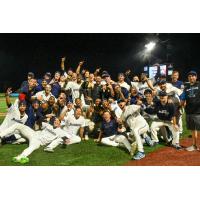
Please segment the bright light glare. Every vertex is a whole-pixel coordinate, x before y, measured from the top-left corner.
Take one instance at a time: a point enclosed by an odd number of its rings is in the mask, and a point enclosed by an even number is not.
[[[147,51],[152,51],[155,47],[156,43],[155,42],[151,42],[147,44],[146,43],[145,47]]]

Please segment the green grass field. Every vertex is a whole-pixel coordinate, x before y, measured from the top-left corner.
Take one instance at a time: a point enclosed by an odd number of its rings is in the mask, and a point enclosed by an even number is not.
[[[114,147],[109,147],[95,144],[91,138],[89,141],[85,141],[78,144],[70,145],[64,149],[60,147],[57,148],[54,153],[50,153],[44,152],[42,147],[34,152],[30,156],[30,162],[24,165],[31,166],[119,166],[124,164],[130,160],[131,158],[127,151],[123,149]],[[24,150],[27,146],[27,144],[15,145],[7,144],[0,147],[0,166],[13,166],[20,165],[11,161],[13,157],[17,155]],[[5,114],[7,109],[5,102],[5,97],[2,95],[0,95],[0,123],[2,122]],[[156,149],[164,147],[164,144],[160,144],[155,147],[151,147],[145,146],[145,150],[146,154],[156,150]],[[184,133],[183,137],[187,137],[189,134],[185,127],[185,122],[184,125]],[[14,101],[14,98],[11,99]]]

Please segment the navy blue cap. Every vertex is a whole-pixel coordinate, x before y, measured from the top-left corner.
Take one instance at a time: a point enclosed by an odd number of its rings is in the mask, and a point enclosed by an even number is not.
[[[51,77],[51,73],[50,72],[46,72],[45,75],[46,76]]]
[[[148,88],[149,89],[145,89],[144,94],[152,94],[152,90]]]
[[[118,104],[122,102],[125,102],[125,100],[121,99],[120,98],[117,102]]]
[[[164,79],[160,80],[159,80],[158,84],[165,84],[166,82],[166,80]]]
[[[187,76],[188,74],[188,76],[191,75],[197,76],[197,75],[196,71],[190,70],[192,71],[188,72]]]
[[[32,72],[28,72],[28,76],[34,78],[34,73]]]
[[[25,100],[21,100],[20,102],[19,100],[18,106],[24,105],[25,107],[27,104]]]
[[[160,91],[158,95],[159,96],[168,96],[166,92],[164,91]]]
[[[39,100],[35,99],[32,101],[32,104],[38,103],[39,104],[40,103]]]

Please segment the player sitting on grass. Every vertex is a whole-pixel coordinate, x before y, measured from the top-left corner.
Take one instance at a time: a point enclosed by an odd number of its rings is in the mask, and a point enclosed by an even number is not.
[[[31,153],[37,149],[39,149],[40,146],[44,146],[51,143],[56,139],[66,137],[68,137],[67,133],[60,128],[60,122],[58,118],[55,118],[53,125],[52,127],[51,125],[46,123],[42,123],[42,130],[40,131],[35,131],[27,126],[19,123],[16,123],[5,130],[1,131],[0,132],[0,144],[1,142],[1,138],[2,138],[12,133],[17,130],[21,135],[29,141],[29,145],[22,153],[17,156],[13,158],[13,162],[18,162],[22,164],[29,162],[29,158],[28,157]]]
[[[76,108],[74,115],[68,115],[64,118],[64,122],[62,122],[64,125],[63,131],[68,135],[64,141],[64,144],[69,145],[82,142],[80,141],[83,140],[84,140],[84,135],[85,119],[82,115],[82,111],[81,108]],[[60,138],[58,138],[54,141],[44,149],[44,151],[51,152],[55,151],[54,150],[59,144],[63,144],[63,140]]]
[[[111,118],[111,115],[109,111],[104,111],[103,116],[103,118],[101,130],[99,134],[98,139],[95,139],[95,142],[97,142],[101,143],[105,145],[112,146],[116,147],[123,146],[129,151],[131,155],[133,155],[135,151],[135,146],[131,146],[131,145],[126,136],[126,132],[125,134],[126,129],[121,125],[123,124],[118,124],[116,120]]]

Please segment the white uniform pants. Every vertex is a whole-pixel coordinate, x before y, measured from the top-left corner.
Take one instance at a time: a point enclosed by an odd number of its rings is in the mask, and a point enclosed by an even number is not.
[[[143,152],[144,152],[143,144],[141,136],[142,135],[146,136],[145,135],[149,129],[149,126],[145,119],[141,116],[140,115],[136,117],[130,117],[127,119],[127,123],[131,130],[130,132],[130,136],[134,136],[135,138],[138,150],[138,151]]]
[[[130,153],[131,147],[131,146],[128,140],[125,136],[121,135],[112,135],[114,136],[106,137],[102,138],[101,143],[105,145],[112,146],[116,147],[121,145],[121,144],[127,148]]]
[[[54,149],[59,145],[63,143],[63,139],[59,138],[56,139],[47,146],[46,148]],[[67,145],[75,144],[76,143],[80,143],[81,142],[81,138],[80,137],[76,135],[71,135],[73,136],[69,139],[69,143]]]
[[[175,131],[173,127],[173,124],[171,122],[157,121],[159,122],[154,121],[153,123],[152,121],[151,128],[151,132],[152,140],[155,142],[159,142],[157,135],[158,130],[162,127],[165,126],[167,126],[172,133],[173,137],[172,144],[174,145],[179,144],[179,131]]]
[[[41,142],[40,141],[37,137],[37,133],[33,130],[27,126],[19,123],[17,123],[13,125],[5,130],[1,132],[0,133],[0,137],[4,137],[10,134],[16,130],[18,130],[22,136],[29,140],[29,144],[28,148],[25,149],[21,154],[17,156],[20,160],[21,157],[26,157],[30,155],[33,151],[37,149],[41,146]]]

